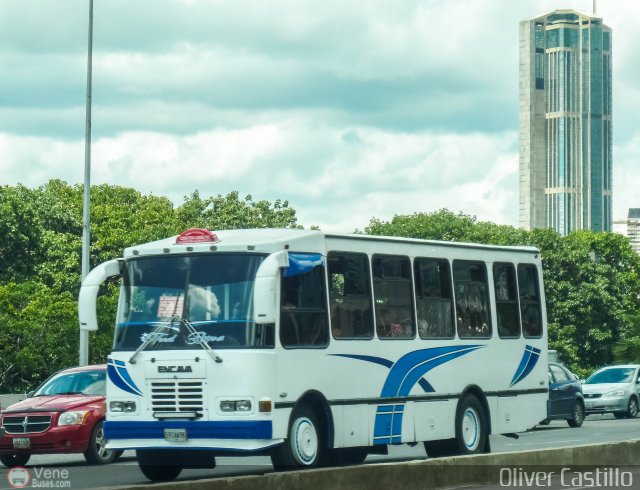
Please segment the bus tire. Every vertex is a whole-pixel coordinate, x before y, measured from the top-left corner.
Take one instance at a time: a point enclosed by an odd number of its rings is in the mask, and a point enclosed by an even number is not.
[[[0,455],[0,461],[4,466],[8,467],[25,466],[29,460],[31,455],[27,453],[22,453],[18,454],[10,454]]]
[[[156,452],[153,451],[137,450],[136,455],[140,469],[146,478],[153,482],[166,482],[175,480],[179,475],[183,468],[179,465],[174,465],[166,464],[165,460],[158,458]]]
[[[363,464],[369,453],[369,447],[349,447],[347,448],[336,448],[327,450],[321,463],[322,466],[353,466]]]
[[[433,458],[446,457],[455,455],[457,447],[456,439],[445,439],[443,440],[424,441],[424,446],[428,457]]]
[[[488,445],[488,427],[486,415],[481,403],[474,395],[468,394],[461,399],[456,412],[456,435],[455,439],[457,447],[457,454],[462,455],[477,454],[486,452]]]
[[[292,413],[289,426],[288,435],[283,444],[275,448],[271,453],[272,463],[276,471],[295,469],[304,469],[317,467],[324,451],[324,436],[315,413],[307,406],[303,404],[296,407]]]

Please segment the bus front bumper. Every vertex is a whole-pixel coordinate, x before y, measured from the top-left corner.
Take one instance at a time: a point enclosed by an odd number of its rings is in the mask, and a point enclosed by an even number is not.
[[[255,452],[283,443],[283,439],[272,439],[272,422],[263,420],[243,421],[175,421],[106,421],[104,425],[105,436],[108,449],[147,449],[151,448],[194,449],[206,449]]]

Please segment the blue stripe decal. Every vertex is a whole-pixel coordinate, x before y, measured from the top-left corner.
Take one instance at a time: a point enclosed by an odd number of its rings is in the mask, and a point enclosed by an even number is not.
[[[468,345],[466,346],[453,346],[424,349],[408,353],[395,362],[379,357],[359,355],[338,354],[334,356],[366,361],[381,365],[390,369],[380,396],[390,398],[407,396],[417,383],[426,392],[435,392],[435,390],[423,376],[431,370],[445,363],[483,347],[482,345]],[[382,405],[377,407],[374,428],[373,444],[402,444],[402,423],[404,412],[404,403],[394,405]]]
[[[539,359],[541,352],[541,350],[526,344],[525,351],[518,367],[512,379],[510,386],[511,387],[523,380],[527,376],[529,375],[536,365]]]
[[[407,396],[421,377],[429,371],[434,368],[449,361],[480,348],[482,346],[476,345],[460,346],[444,347],[425,349],[411,352],[400,358],[393,366],[388,376],[382,391],[381,396],[386,397]]]
[[[382,358],[373,356],[361,355],[337,354],[332,354],[333,356],[340,357],[351,358],[353,359],[366,361],[374,363],[379,364],[390,369],[393,365],[392,361]]]
[[[164,429],[186,429],[188,439],[272,439],[272,421],[148,421],[144,422],[126,421],[105,421],[104,426],[105,437],[109,440],[126,439],[164,439]]]
[[[125,362],[109,359],[107,361],[107,373],[112,383],[122,390],[135,395],[142,396],[142,392],[131,378],[125,366]]]

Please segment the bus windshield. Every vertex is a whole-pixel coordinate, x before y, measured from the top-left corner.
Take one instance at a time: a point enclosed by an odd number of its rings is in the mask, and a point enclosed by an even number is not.
[[[256,325],[253,319],[253,293],[256,272],[265,255],[230,253],[226,254],[189,255],[140,258],[127,261],[124,268],[113,350],[134,351],[147,341],[144,350],[202,349],[203,339],[213,349],[238,348],[265,348],[274,346],[273,325]],[[188,321],[193,329],[183,328]]]

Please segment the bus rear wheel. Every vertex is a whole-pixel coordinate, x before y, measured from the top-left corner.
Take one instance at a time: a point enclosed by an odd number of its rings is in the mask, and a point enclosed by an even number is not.
[[[457,454],[457,444],[455,439],[447,439],[443,440],[424,441],[425,450],[427,454],[430,458],[434,458],[443,457],[453,456]]]
[[[457,454],[462,455],[476,454],[487,452],[488,444],[488,427],[486,414],[479,400],[473,395],[465,395],[460,402],[456,414],[456,435],[455,440],[457,448]]]
[[[324,450],[323,435],[315,414],[307,405],[300,405],[293,410],[290,422],[288,436],[284,443],[273,450],[271,454],[272,463],[276,471],[312,468],[318,466]]]

